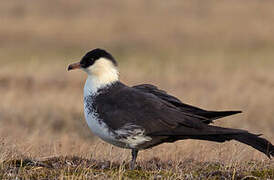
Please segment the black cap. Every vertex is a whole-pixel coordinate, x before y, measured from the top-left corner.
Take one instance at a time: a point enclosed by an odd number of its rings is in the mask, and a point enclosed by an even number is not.
[[[94,64],[96,60],[100,59],[101,58],[105,58],[109,60],[116,66],[117,66],[117,62],[116,61],[112,55],[106,51],[102,49],[97,48],[92,50],[87,53],[86,54],[86,55],[82,57],[81,62],[80,60],[81,67],[86,68]]]

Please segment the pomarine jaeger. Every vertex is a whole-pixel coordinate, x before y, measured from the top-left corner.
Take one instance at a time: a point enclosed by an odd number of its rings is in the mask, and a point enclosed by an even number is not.
[[[147,149],[166,142],[171,143],[178,140],[189,139],[194,139],[221,142],[235,140],[253,147],[265,154],[270,158],[274,155],[274,147],[270,142],[256,134],[253,134],[245,130],[220,127],[209,125],[214,120],[227,116],[239,113],[242,111],[210,111],[199,108],[183,103],[177,98],[160,89],[153,85],[147,84],[138,85],[131,87],[126,85],[119,81],[119,74],[117,66],[117,62],[111,54],[102,49],[94,49],[86,54],[79,62],[69,65],[68,70],[81,69],[86,72],[88,76],[84,88],[84,111],[86,122],[93,133],[105,141],[119,147],[131,149],[132,153],[132,159],[129,168],[134,169],[138,152],[140,150]]]

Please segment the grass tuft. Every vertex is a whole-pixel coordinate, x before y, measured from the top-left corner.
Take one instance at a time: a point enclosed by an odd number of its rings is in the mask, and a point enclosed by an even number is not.
[[[70,179],[72,178],[89,179],[93,178],[104,179],[118,178],[135,179],[172,179],[176,178],[183,179],[194,179],[198,178],[207,179],[242,179],[246,177],[252,177],[266,179],[274,179],[274,168],[270,164],[253,161],[252,163],[249,162],[227,168],[222,163],[214,162],[205,162],[201,163],[195,162],[180,162],[177,169],[168,166],[166,163],[159,160],[158,165],[164,168],[145,169],[139,166],[136,170],[129,170],[128,164],[121,164],[115,163],[110,166],[110,161],[100,161],[92,159],[87,159],[74,156],[61,156],[47,159],[45,160],[35,160],[30,158],[9,160],[0,164],[0,177],[3,179],[14,178],[37,179],[53,179],[66,178]],[[152,159],[141,163],[151,165]],[[179,165],[185,163],[184,167]]]

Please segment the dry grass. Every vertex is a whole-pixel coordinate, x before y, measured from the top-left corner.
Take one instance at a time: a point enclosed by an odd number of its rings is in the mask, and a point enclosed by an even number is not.
[[[129,166],[125,163],[119,164],[108,161],[100,161],[92,159],[87,159],[76,157],[56,157],[45,160],[19,159],[4,162],[2,167],[0,167],[0,178],[2,173],[2,177],[14,178],[17,176],[27,179],[57,179],[56,176],[60,179],[129,179],[256,179],[257,177],[262,179],[273,178],[273,167],[268,163],[260,163],[253,161],[247,162],[240,165],[227,165],[217,162],[198,162],[190,159],[186,161],[178,163],[175,163],[171,161],[163,161],[157,158],[151,159],[145,162],[134,171],[128,170]]]
[[[273,49],[274,45],[273,2],[254,0],[248,2],[244,1],[176,1],[172,3],[153,1],[142,1],[134,2],[120,1],[115,3],[106,1],[60,1],[9,1],[1,2],[0,13],[1,26],[0,31],[0,91],[1,95],[0,112],[0,178],[24,177],[43,178],[109,178],[113,175],[117,178],[163,178],[168,179],[214,178],[221,177],[238,179],[250,175],[265,178],[274,178],[273,162],[260,153],[244,145],[232,141],[224,144],[189,140],[163,145],[141,152],[138,158],[138,171],[130,172],[126,170],[130,156],[129,152],[106,144],[92,135],[85,123],[83,113],[82,91],[85,75],[79,72],[66,73],[67,64],[82,56],[85,51],[97,47],[107,48],[119,61],[122,81],[131,85],[142,83],[153,83],[177,96],[185,102],[208,109],[236,109],[244,110],[243,114],[217,121],[217,125],[247,129],[255,133],[261,133],[274,144],[274,133],[274,90],[274,54]]]

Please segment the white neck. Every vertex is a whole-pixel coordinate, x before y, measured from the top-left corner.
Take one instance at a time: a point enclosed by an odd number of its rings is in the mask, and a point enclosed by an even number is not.
[[[110,61],[104,58],[101,58],[97,60],[96,61],[93,65],[88,68],[84,69],[85,73],[86,71],[88,75],[88,77],[85,84],[84,91],[84,96],[93,95],[94,95],[97,93],[98,89],[105,87],[114,83],[118,81],[119,79],[119,73],[117,67]]]

